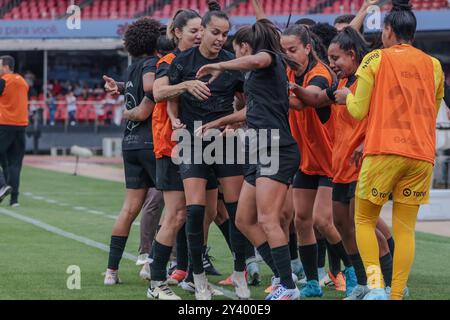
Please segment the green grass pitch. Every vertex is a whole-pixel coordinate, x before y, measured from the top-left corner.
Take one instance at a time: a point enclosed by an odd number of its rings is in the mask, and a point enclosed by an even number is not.
[[[105,270],[108,256],[106,252],[66,237],[45,230],[40,227],[6,215],[3,210],[36,220],[46,225],[52,226],[69,233],[108,245],[114,218],[120,210],[125,191],[123,184],[58,173],[26,167],[23,170],[20,202],[22,207],[12,209],[6,205],[7,201],[0,206],[0,299],[128,299],[139,300],[146,299],[147,284],[138,277],[139,268],[134,261],[122,259],[120,274],[123,284],[112,287],[104,287],[102,274]],[[410,299],[450,299],[450,238],[417,233],[416,257],[409,283],[411,295]],[[212,225],[209,243],[216,267],[226,276],[232,271],[232,258],[218,229]],[[70,290],[66,287],[69,275],[66,271],[70,265],[79,266],[81,271],[81,290]],[[265,295],[263,291],[270,281],[270,273],[267,267],[262,266],[263,282],[261,286],[252,288],[252,298],[263,299]],[[139,227],[134,225],[125,251],[136,256],[139,243]],[[343,294],[326,287],[323,299],[343,299]],[[185,299],[193,299],[193,296],[175,287],[175,291]],[[211,283],[216,284],[225,277],[210,277]]]

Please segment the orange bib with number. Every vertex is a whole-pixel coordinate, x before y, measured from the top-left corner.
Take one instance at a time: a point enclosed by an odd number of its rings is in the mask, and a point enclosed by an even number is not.
[[[434,69],[431,57],[411,46],[395,46],[390,48],[382,50],[382,57],[378,72],[375,78],[375,84],[373,94],[371,99],[364,155],[393,154],[434,163],[436,135],[435,131],[436,117],[436,109]]]
[[[300,170],[304,173],[310,175],[316,175],[332,177],[332,151],[333,123],[334,117],[333,112],[326,124],[322,124],[316,111],[312,106],[299,111],[291,109],[289,112],[289,120],[292,134],[296,141],[299,147],[301,156]],[[308,87],[310,81],[316,76],[322,76],[326,78],[330,86],[333,80],[332,76],[326,67],[321,63],[316,63],[318,64],[305,75],[303,84],[299,84],[304,88]],[[288,77],[289,81],[295,83],[295,72],[288,68]]]
[[[152,116],[152,126],[153,134],[154,150],[155,156],[158,160],[164,156],[171,157],[171,153],[173,148],[177,143],[171,139],[172,133],[173,131],[169,117],[167,113],[167,101],[156,103]],[[157,64],[157,68],[163,63],[172,64],[172,63],[176,56],[174,53],[170,53],[159,60]]]
[[[348,111],[346,105],[342,105],[334,104],[333,107],[335,114],[334,131],[335,129],[335,138],[333,146],[332,158],[333,174],[333,182],[338,183],[350,183],[358,180],[359,169],[351,159],[354,151],[364,142],[367,126],[367,118],[361,121],[354,119]],[[352,93],[355,93],[357,86],[357,80],[348,86],[348,78],[339,80],[338,89],[346,87],[350,89]]]

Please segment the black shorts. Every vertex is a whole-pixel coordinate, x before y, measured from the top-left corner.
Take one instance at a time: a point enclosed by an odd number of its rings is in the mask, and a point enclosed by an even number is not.
[[[251,185],[256,186],[256,180],[262,177],[271,179],[282,183],[288,185],[292,184],[292,178],[298,169],[300,161],[300,155],[297,144],[293,145],[280,147],[277,154],[269,154],[270,158],[278,157],[278,168],[273,168],[274,163],[265,164],[261,163],[259,157],[257,165],[247,165],[245,172],[245,181]]]
[[[349,204],[351,200],[355,197],[355,192],[357,183],[356,181],[354,182],[345,184],[339,183],[333,183],[333,187],[332,200],[338,202],[344,203],[345,204]]]
[[[165,156],[161,158],[156,160],[156,176],[157,174],[156,183],[156,188],[161,191],[184,191],[183,182],[180,175],[180,170],[179,166],[174,163],[170,157]],[[211,173],[208,180],[206,190],[213,190],[218,188],[217,180]]]
[[[190,149],[191,154],[188,156],[182,155],[183,159],[180,164],[180,175],[183,180],[191,178],[201,178],[209,180],[212,173],[216,178],[216,179],[239,176],[243,176],[243,165],[238,163],[237,154],[237,143],[234,142],[235,149],[231,158],[227,156],[226,143],[223,144],[223,150],[213,154],[215,163],[206,163],[203,158],[203,154],[211,142],[205,142],[197,149],[191,144]],[[237,141],[237,138],[226,138],[232,141]],[[185,144],[181,143],[179,145],[185,148]]]
[[[300,170],[298,170],[293,180],[292,187],[296,189],[307,189],[316,190],[320,187],[331,187],[333,186],[331,178],[325,176],[315,175],[309,175],[304,173]]]
[[[124,150],[123,155],[125,175],[126,187],[128,189],[140,189],[153,188],[157,185],[155,184],[156,178],[156,160],[152,149],[141,149],[139,150]]]

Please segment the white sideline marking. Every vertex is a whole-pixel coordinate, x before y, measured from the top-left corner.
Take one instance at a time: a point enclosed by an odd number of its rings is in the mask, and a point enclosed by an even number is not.
[[[45,223],[39,220],[28,217],[6,209],[0,207],[0,213],[2,214],[16,219],[33,225],[40,228],[63,237],[77,241],[84,244],[104,251],[109,252],[109,246],[95,241],[63,230],[53,226]],[[123,257],[129,260],[136,261],[137,257],[128,253],[124,252]]]
[[[74,210],[88,213],[96,215],[100,215],[110,219],[115,220],[117,219],[117,216],[109,215],[103,212],[95,210],[91,210],[87,208],[79,206],[72,206],[68,204],[59,202],[59,201],[51,199],[41,196],[34,195],[30,192],[27,192],[23,194],[39,201],[44,201],[51,204],[55,204],[64,207],[70,207]],[[135,226],[140,226],[140,222],[136,221],[132,223]]]
[[[105,252],[109,253],[109,246],[82,236],[77,235],[63,230],[53,226],[45,223],[39,220],[28,217],[6,209],[0,207],[0,213],[6,216],[28,223],[52,233],[69,239],[74,240],[91,247],[99,249]],[[234,293],[226,289],[210,284],[215,289],[222,291],[226,297],[234,300],[237,298]],[[134,262],[137,260],[137,256],[124,252],[122,257]]]
[[[89,213],[97,215],[105,215],[105,213],[101,212],[102,211],[92,210],[88,210]]]

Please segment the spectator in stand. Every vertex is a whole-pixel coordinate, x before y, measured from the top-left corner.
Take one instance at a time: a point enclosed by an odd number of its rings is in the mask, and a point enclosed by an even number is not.
[[[112,114],[113,116],[113,111],[114,107],[117,102],[117,99],[114,99],[111,94],[108,93],[102,101],[102,116],[105,116],[105,124],[111,124]]]
[[[353,14],[346,14],[337,17],[334,22],[334,26],[338,31],[342,31],[345,27],[349,26],[351,22],[355,19],[356,16]],[[359,31],[362,32],[362,30]]]
[[[93,89],[93,94],[94,94],[99,97],[103,96],[104,92],[104,88],[99,84],[96,84],[94,90]]]
[[[74,87],[73,91],[75,96],[78,97],[82,96],[83,91],[82,90],[81,86],[78,84],[74,84],[73,89]]]
[[[89,98],[91,89],[89,88],[87,84],[86,83],[83,87],[81,96],[85,99],[88,99]]]
[[[34,96],[37,94],[36,91],[34,87],[36,78],[34,74],[29,70],[28,69],[24,75],[24,78],[28,85],[30,89],[29,90],[29,97]]]
[[[69,91],[66,96],[67,110],[68,112],[69,122],[71,126],[75,126],[76,124],[76,120],[75,116],[76,116],[77,107],[76,102],[77,100],[72,91]]]
[[[48,91],[48,100],[49,111],[50,121],[50,125],[53,126],[55,125],[55,116],[57,108],[57,102],[56,98],[52,93],[51,91]]]
[[[114,124],[118,126],[121,126],[123,117],[122,119],[124,108],[124,96],[122,95],[120,95],[117,99],[113,112],[114,116]]]
[[[53,89],[52,93],[55,97],[62,93],[62,89],[63,89],[59,81],[60,80],[55,80],[53,85]]]

